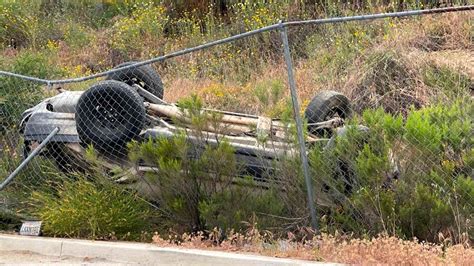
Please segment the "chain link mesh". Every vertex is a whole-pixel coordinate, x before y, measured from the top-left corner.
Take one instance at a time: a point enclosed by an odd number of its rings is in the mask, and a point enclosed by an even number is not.
[[[442,232],[460,240],[471,228],[473,197],[471,187],[465,183],[472,182],[473,173],[468,154],[472,153],[472,66],[471,53],[466,51],[472,48],[472,42],[461,25],[469,25],[472,15],[451,14],[396,20],[391,19],[366,22],[289,28],[290,43],[296,63],[297,85],[303,108],[302,112],[308,123],[309,136],[333,138],[327,144],[308,149],[319,206],[322,227],[329,227],[337,224],[353,232],[358,228],[395,233],[401,222],[419,233],[420,237],[434,241],[437,237],[436,233],[452,219],[463,221],[457,232]],[[335,130],[320,129],[313,123],[343,118],[344,125]]]
[[[98,168],[116,182],[139,189],[152,202],[163,193],[162,180],[172,177],[172,169],[202,178],[203,186],[218,182],[220,186],[228,186],[250,178],[262,189],[277,188],[279,197],[288,210],[289,217],[297,217],[286,225],[290,228],[308,220],[304,181],[302,177],[294,118],[289,99],[288,82],[279,31],[264,33],[161,62],[119,71],[97,80],[48,87],[12,77],[1,77],[1,176],[5,178],[57,126],[61,130],[1,194],[3,208],[16,211],[26,208],[23,203],[37,187],[54,179],[57,173],[88,172]],[[473,179],[472,96],[472,39],[466,39],[463,30],[472,30],[472,13],[461,13],[404,19],[389,19],[367,22],[352,22],[344,24],[306,25],[288,28],[297,88],[305,130],[306,149],[315,190],[316,204],[322,230],[338,224],[347,230],[390,231],[400,222],[409,221],[406,217],[433,216],[425,222],[434,227],[423,233],[428,239],[446,219],[431,210],[441,211],[439,204],[449,206],[442,213],[453,217],[458,225],[456,237],[472,228],[474,196],[472,186],[464,186]],[[180,164],[180,169],[169,166],[178,160],[198,161],[201,166]],[[426,214],[413,213],[417,204],[426,204]],[[232,157],[218,148],[228,147]],[[187,196],[193,197],[196,192],[189,190]],[[187,186],[182,183],[172,183],[176,186]],[[428,200],[430,196],[442,201]]]

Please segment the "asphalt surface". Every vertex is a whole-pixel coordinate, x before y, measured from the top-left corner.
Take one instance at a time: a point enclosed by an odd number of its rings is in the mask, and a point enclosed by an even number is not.
[[[93,264],[96,265],[126,265],[126,264],[115,262],[108,260],[100,258],[87,258],[89,257],[82,258],[67,256],[58,257],[54,256],[47,256],[32,252],[26,251],[0,251],[0,264],[48,264],[46,265],[52,264],[85,265]]]

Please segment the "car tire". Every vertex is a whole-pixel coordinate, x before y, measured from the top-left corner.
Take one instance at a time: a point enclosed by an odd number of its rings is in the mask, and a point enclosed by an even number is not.
[[[127,69],[109,74],[106,79],[109,80],[115,80],[123,82],[131,86],[135,84],[140,85],[144,89],[163,100],[164,88],[161,78],[154,68],[150,65],[144,65],[139,67]],[[130,61],[118,65],[114,68],[118,68],[131,65],[132,64],[139,63],[135,61]]]
[[[307,107],[305,111],[305,117],[309,123],[317,123],[326,121],[337,116],[343,119],[349,118],[352,112],[350,102],[348,98],[342,94],[334,91],[323,91],[315,95]],[[308,126],[308,130],[310,133],[320,137],[327,136],[331,133],[326,129],[319,129],[314,126]]]
[[[115,153],[123,150],[127,143],[139,135],[145,123],[146,113],[144,105],[140,96],[135,90],[125,83],[113,80],[106,80],[95,84],[89,89],[82,94],[78,101],[75,118],[78,135],[82,142],[87,145],[92,144],[97,150]]]

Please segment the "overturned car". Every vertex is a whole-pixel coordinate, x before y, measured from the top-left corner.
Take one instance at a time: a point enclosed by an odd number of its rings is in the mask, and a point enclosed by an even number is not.
[[[59,94],[46,99],[23,113],[20,127],[25,143],[25,156],[57,127],[59,131],[51,140],[41,154],[55,160],[59,168],[64,171],[70,171],[79,167],[86,148],[91,145],[99,152],[109,168],[128,165],[126,146],[132,140],[140,142],[152,138],[170,138],[181,132],[192,132],[196,131],[185,107],[165,102],[163,98],[163,84],[158,73],[150,66],[145,66],[120,70],[109,75],[106,80],[97,82],[85,91],[67,91],[61,90]],[[201,108],[198,112],[205,114],[211,114],[219,121],[218,125],[211,123],[199,128],[199,132],[206,136],[204,141],[195,134],[186,134],[188,141],[196,146],[215,145],[224,138],[234,149],[237,162],[243,166],[241,172],[235,175],[252,176],[258,180],[280,156],[298,153],[290,142],[288,124],[276,119],[246,114]],[[305,145],[310,146],[319,141],[327,141],[327,147],[331,145],[336,135],[344,133],[344,122],[351,114],[350,102],[344,95],[333,91],[322,91],[313,98],[305,111],[308,129]],[[148,171],[153,167],[143,162],[137,167],[138,171]],[[134,63],[129,62],[118,66],[122,67]]]

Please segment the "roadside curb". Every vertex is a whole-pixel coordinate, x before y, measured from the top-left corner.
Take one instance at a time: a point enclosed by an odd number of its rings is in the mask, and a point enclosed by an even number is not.
[[[334,265],[336,264],[321,263],[308,261],[268,257],[263,256],[194,249],[187,249],[164,247],[160,247],[151,244],[120,242],[113,242],[82,240],[41,237],[35,237],[0,234],[0,250],[9,251],[26,251],[38,253],[42,255],[61,257],[68,257],[101,258],[119,263],[142,264],[150,265],[154,264],[167,265],[247,265]]]

